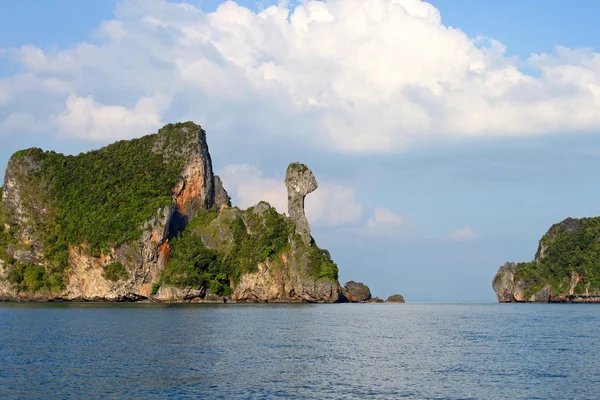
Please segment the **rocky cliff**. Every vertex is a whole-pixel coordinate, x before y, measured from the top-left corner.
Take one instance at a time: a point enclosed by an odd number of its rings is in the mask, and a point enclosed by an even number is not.
[[[338,302],[344,300],[338,280],[338,269],[331,259],[329,252],[318,247],[310,234],[310,227],[304,216],[303,203],[289,200],[290,218],[280,214],[265,201],[245,210],[234,207],[224,209],[217,213],[213,210],[199,213],[183,234],[172,242],[172,258],[165,271],[161,285],[195,287],[199,289],[207,284],[203,271],[218,271],[216,278],[208,289],[212,293],[227,295],[232,302]],[[286,182],[290,191],[299,186],[296,181],[305,179],[305,177],[290,174],[289,167]],[[307,167],[303,166],[305,176],[311,176],[316,185],[316,181]],[[298,216],[304,217],[304,224],[298,229]],[[156,297],[162,299],[162,286]],[[191,254],[189,249],[196,249]]]
[[[493,281],[492,286],[496,293],[499,302],[541,302],[600,303],[600,217],[592,218],[576,219],[570,218],[552,226],[539,242],[538,250],[533,261],[525,263],[507,263],[500,267]]]
[[[233,207],[219,177],[214,175],[205,132],[197,125],[189,122],[164,126],[158,133],[129,141],[122,141],[92,152],[71,156],[31,149],[18,152],[9,161],[1,193],[0,214],[0,300],[167,301],[296,301],[333,302],[341,299],[336,267],[327,252],[318,248],[310,235],[310,228],[304,216],[303,198],[316,188],[316,180],[308,168],[300,164],[289,167],[285,183],[296,192],[290,195],[290,218],[280,215],[264,202],[246,211]]]

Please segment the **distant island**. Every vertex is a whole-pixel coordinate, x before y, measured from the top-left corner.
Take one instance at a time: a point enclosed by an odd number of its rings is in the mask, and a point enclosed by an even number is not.
[[[600,217],[577,219],[569,218],[552,226],[540,241],[538,249],[533,261],[522,263],[507,263],[500,268],[493,281],[492,286],[496,293],[498,301],[502,303],[511,302],[600,303]]]
[[[338,269],[329,252],[316,246],[304,210],[304,198],[319,187],[311,170],[305,164],[293,163],[287,168],[285,182],[288,192],[288,216],[280,214],[265,201],[245,210],[234,207],[219,177],[214,175],[204,129],[191,122],[165,125],[158,133],[127,141],[120,141],[95,151],[69,156],[34,148],[17,152],[10,159],[0,193],[0,301],[144,301],[167,302],[310,302],[327,303],[370,300],[371,294],[358,296],[338,283]]]

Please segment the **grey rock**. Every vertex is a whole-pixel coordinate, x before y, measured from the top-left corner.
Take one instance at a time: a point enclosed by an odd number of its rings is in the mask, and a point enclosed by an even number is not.
[[[371,303],[384,303],[384,300],[378,297],[375,297],[370,299],[366,302]]]
[[[404,297],[402,295],[398,294],[394,294],[394,295],[389,296],[386,301],[388,303],[405,303]]]
[[[508,262],[499,268],[499,269],[493,281],[492,286],[496,293],[498,302],[504,303],[505,302],[515,302],[515,292],[516,286],[514,280],[514,276],[516,269],[516,263]]]
[[[306,165],[299,163],[292,163],[287,167],[285,182],[288,194],[288,211],[291,221],[296,224],[296,233],[298,233],[306,245],[310,244],[311,240],[311,233],[310,226],[305,214],[304,202],[306,195],[314,191],[319,187],[312,171]]]
[[[169,302],[192,301],[195,299],[200,299],[204,297],[206,292],[206,287],[194,288],[181,288],[163,285],[159,289],[156,294],[153,298],[154,301],[161,302]]]
[[[369,287],[360,282],[349,281],[344,285],[345,293],[345,297],[351,302],[357,302],[366,301],[371,299],[371,293]]]
[[[499,269],[493,281],[492,286],[496,293],[498,302],[500,303],[521,302],[541,302],[546,303],[552,300],[552,291],[550,285],[546,285],[540,290],[529,297],[525,296],[525,284],[522,279],[515,281],[515,275],[517,267],[515,263],[508,262],[499,268]]]
[[[226,207],[231,207],[231,199],[226,191],[223,186],[221,178],[217,175],[215,175],[214,178],[215,193],[214,198],[214,205],[219,209]]]

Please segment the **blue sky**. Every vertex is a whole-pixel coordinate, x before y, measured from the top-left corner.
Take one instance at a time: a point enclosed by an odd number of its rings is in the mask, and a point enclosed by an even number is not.
[[[593,183],[600,166],[600,37],[595,19],[600,7],[595,1],[433,1],[402,9],[388,0],[289,3],[287,8],[295,17],[277,17],[285,8],[267,8],[276,2],[242,2],[217,9],[217,1],[191,1],[186,8],[162,1],[50,0],[44,2],[26,0],[2,3],[0,19],[0,164],[5,165],[13,151],[31,146],[71,153],[93,149],[115,140],[151,133],[162,123],[192,119],[206,128],[215,166],[238,205],[247,206],[264,197],[284,212],[283,172],[291,160],[305,161],[314,171],[322,187],[307,201],[315,238],[321,246],[329,248],[340,267],[342,281],[353,279],[368,283],[375,295],[385,296],[400,291],[408,300],[494,301],[491,281],[498,267],[506,261],[525,261],[533,258],[540,236],[554,223],[567,217],[600,216],[599,190]]]

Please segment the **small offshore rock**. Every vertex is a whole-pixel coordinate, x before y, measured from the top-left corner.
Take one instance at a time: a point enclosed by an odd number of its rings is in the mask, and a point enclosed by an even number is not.
[[[384,303],[384,300],[378,297],[375,297],[370,299],[366,302],[371,303]]]
[[[402,295],[398,294],[394,294],[394,295],[389,296],[386,302],[391,303],[405,303],[405,301]]]
[[[348,281],[344,286],[345,291],[345,295],[349,302],[363,302],[371,299],[371,293],[369,287],[360,282]]]

